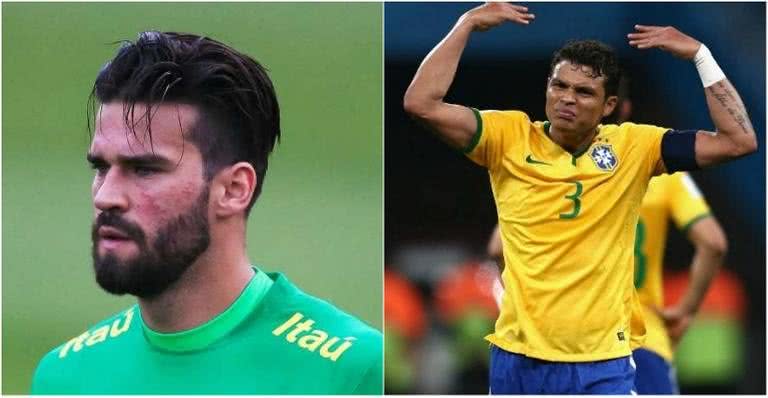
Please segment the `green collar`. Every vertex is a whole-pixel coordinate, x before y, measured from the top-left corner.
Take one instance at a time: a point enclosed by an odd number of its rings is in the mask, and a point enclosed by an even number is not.
[[[267,274],[254,267],[255,274],[236,300],[225,310],[214,318],[195,328],[179,332],[169,333],[160,333],[149,328],[141,318],[140,311],[137,311],[147,340],[154,346],[169,351],[179,352],[199,350],[213,344],[236,328],[253,310],[262,300],[274,282]]]
[[[576,159],[582,155],[587,152],[593,142],[591,142],[579,151],[570,154],[572,155],[572,164],[576,165],[575,164]],[[550,132],[550,128],[551,124],[549,121],[544,121],[543,126],[544,131],[548,138],[552,141],[559,146],[554,140],[551,136]],[[600,132],[601,125],[598,125],[597,132],[593,138],[598,136]]]

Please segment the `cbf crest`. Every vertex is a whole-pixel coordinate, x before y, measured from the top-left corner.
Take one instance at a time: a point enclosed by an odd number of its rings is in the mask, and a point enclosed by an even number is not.
[[[593,147],[590,152],[590,156],[596,166],[600,169],[606,171],[613,171],[618,164],[618,159],[613,150],[611,145],[605,144],[600,144]]]

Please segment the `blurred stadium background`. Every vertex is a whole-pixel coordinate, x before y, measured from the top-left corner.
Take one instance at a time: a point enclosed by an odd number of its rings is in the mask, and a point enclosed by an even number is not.
[[[382,4],[114,3],[2,3],[2,159],[3,224],[2,275],[2,394],[28,394],[33,368],[44,353],[132,302],[132,298],[108,296],[97,287],[91,272],[89,228],[91,220],[90,185],[92,174],[84,158],[89,141],[86,125],[86,100],[98,69],[115,53],[117,40],[134,39],[139,31],[151,29],[185,31],[208,35],[253,56],[270,70],[282,108],[283,138],[273,157],[263,193],[250,218],[249,251],[253,261],[267,271],[280,271],[309,292],[330,301],[381,330],[382,326],[382,72]]]
[[[699,79],[693,65],[656,50],[640,51],[630,48],[625,38],[635,24],[672,25],[706,43],[743,98],[758,134],[760,152],[723,166],[692,174],[729,237],[730,248],[724,269],[716,279],[696,321],[678,349],[676,365],[683,393],[738,393],[765,394],[765,240],[765,120],[766,54],[765,3],[527,3],[537,19],[529,26],[508,25],[471,36],[448,99],[483,109],[524,109],[536,120],[544,120],[544,92],[551,54],[568,39],[595,38],[614,46],[631,78],[630,92],[634,105],[633,121],[682,128],[712,128]],[[481,337],[491,331],[495,315],[490,293],[496,273],[493,264],[483,263],[486,244],[497,219],[486,172],[450,149],[409,119],[402,110],[402,97],[423,57],[444,37],[462,13],[479,3],[386,3],[385,8],[385,180],[385,266],[386,381],[388,393],[487,393],[487,345]],[[685,285],[692,250],[684,237],[672,227],[665,257],[667,299],[674,303]]]

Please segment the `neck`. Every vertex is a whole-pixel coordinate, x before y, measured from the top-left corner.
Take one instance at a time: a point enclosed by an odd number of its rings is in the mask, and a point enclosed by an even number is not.
[[[552,126],[550,126],[549,134],[552,140],[568,152],[572,153],[580,153],[589,146],[599,130],[596,128],[582,132],[575,132],[558,130]]]
[[[187,270],[180,279],[157,297],[138,299],[142,318],[147,326],[156,331],[166,333],[177,332],[194,328],[203,324],[220,314],[234,302],[254,275],[245,251],[244,238],[237,243],[238,239],[214,241],[212,236],[211,246]]]

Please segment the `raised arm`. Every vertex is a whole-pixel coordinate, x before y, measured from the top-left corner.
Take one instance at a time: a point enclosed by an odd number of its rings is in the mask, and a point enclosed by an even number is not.
[[[699,130],[695,138],[695,160],[699,167],[711,166],[755,152],[757,148],[757,139],[745,107],[738,93],[722,72],[709,51],[702,43],[672,27],[634,25],[637,32],[628,34],[629,44],[639,49],[659,48],[681,58],[694,61],[703,83],[710,116],[718,132]]]
[[[454,79],[460,58],[472,31],[483,31],[499,25],[506,21],[527,24],[534,18],[534,14],[529,14],[526,7],[502,3],[487,3],[463,14],[448,35],[427,55],[417,71],[404,97],[404,107],[407,112],[439,135],[445,142],[456,148],[465,148],[470,142],[477,128],[477,121],[471,110],[467,107],[444,102],[444,98]]]
[[[691,264],[690,281],[688,288],[680,302],[673,307],[662,309],[662,317],[665,321],[674,346],[678,343],[690,324],[698,310],[705,296],[710,284],[720,267],[727,251],[727,242],[725,235],[718,222],[712,217],[707,217],[695,223],[689,231],[688,236],[695,248],[694,256]]]

